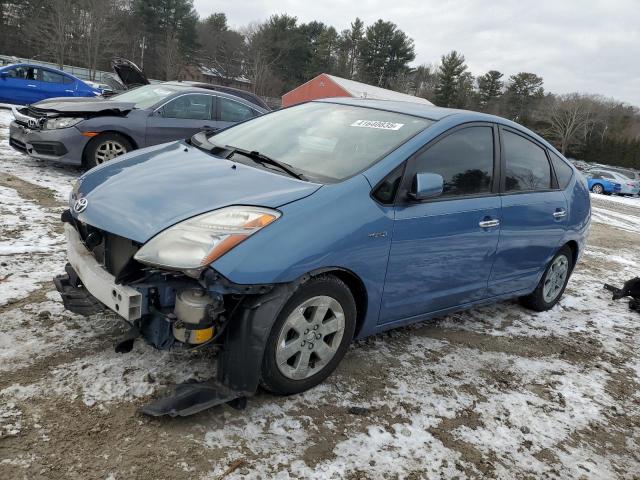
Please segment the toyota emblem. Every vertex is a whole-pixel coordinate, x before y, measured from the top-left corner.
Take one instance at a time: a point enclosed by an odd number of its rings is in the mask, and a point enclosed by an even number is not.
[[[80,213],[84,211],[87,208],[88,204],[88,200],[85,198],[80,198],[74,203],[74,207],[73,208],[76,213]]]

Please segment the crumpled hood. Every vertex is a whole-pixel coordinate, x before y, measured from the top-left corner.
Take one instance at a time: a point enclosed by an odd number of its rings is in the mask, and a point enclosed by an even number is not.
[[[94,114],[98,113],[111,114],[122,114],[126,113],[135,107],[135,103],[129,102],[122,102],[100,98],[88,98],[80,97],[70,98],[63,97],[57,98],[46,99],[30,105],[29,109],[35,113],[47,113],[78,114]]]
[[[71,213],[81,221],[111,233],[143,243],[161,231],[172,225],[196,215],[231,205],[248,205],[275,208],[310,195],[319,189],[321,185],[300,180],[246,165],[218,158],[180,141],[155,146],[134,152],[119,160],[113,160],[82,175],[70,198]],[[78,198],[85,198],[87,202],[86,208],[78,214],[73,207]]]

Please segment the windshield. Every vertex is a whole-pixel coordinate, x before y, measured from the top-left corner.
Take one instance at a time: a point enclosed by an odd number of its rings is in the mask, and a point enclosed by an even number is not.
[[[163,99],[176,92],[179,89],[159,84],[157,85],[148,85],[139,87],[111,97],[110,100],[135,103],[135,108],[142,109],[148,108],[163,100]]]
[[[220,147],[231,146],[260,153],[294,168],[312,180],[333,182],[347,178],[367,168],[420,131],[431,125],[434,121],[408,115],[355,106],[316,102],[312,102],[278,111],[243,123],[210,137],[210,142]]]

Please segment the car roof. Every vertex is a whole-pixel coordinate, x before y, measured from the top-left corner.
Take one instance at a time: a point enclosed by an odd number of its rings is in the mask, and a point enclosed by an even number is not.
[[[497,116],[473,111],[458,109],[439,107],[432,105],[410,102],[400,101],[380,100],[346,97],[333,97],[324,99],[312,100],[316,102],[331,103],[356,106],[381,110],[410,115],[427,119],[437,122],[447,117],[459,116],[461,122],[488,122],[495,123],[510,127],[524,133],[546,146],[559,155],[562,156],[550,143],[531,130],[513,121]]]

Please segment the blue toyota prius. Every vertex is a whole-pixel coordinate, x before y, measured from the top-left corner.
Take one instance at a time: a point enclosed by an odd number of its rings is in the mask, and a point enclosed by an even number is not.
[[[189,139],[141,149],[91,170],[79,178],[70,197],[70,209],[63,214],[68,245],[68,266],[55,281],[68,310],[89,315],[108,308],[130,323],[130,332],[116,344],[117,351],[129,351],[137,336],[159,349],[192,349],[211,343],[218,352],[215,380],[179,385],[174,393],[143,408],[150,415],[187,415],[224,402],[240,408],[259,386],[278,395],[300,392],[319,384],[335,369],[353,339],[481,304],[517,297],[527,307],[540,312],[552,308],[562,295],[574,267],[583,252],[590,219],[589,191],[582,177],[549,143],[523,127],[499,117],[409,103],[355,99],[330,99],[306,103],[258,117],[215,134],[202,132]]]

